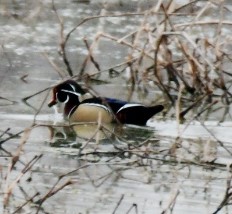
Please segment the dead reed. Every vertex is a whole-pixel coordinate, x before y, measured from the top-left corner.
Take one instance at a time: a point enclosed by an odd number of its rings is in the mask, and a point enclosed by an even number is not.
[[[50,58],[48,53],[44,53],[45,57],[57,73],[58,77],[64,80],[71,78],[83,83],[87,89],[91,89],[92,82],[113,82],[115,78],[120,78],[131,87],[131,95],[139,86],[148,91],[158,90],[162,93],[158,101],[165,103],[166,109],[163,116],[173,118],[180,124],[188,125],[193,121],[200,121],[202,128],[206,129],[220,148],[224,149],[227,155],[232,156],[232,150],[226,147],[203,122],[209,120],[215,115],[219,116],[218,122],[231,120],[229,109],[232,99],[231,87],[232,75],[230,71],[232,61],[230,29],[232,22],[227,18],[232,16],[231,10],[227,6],[224,1],[191,1],[181,5],[172,0],[166,1],[162,0],[156,1],[152,7],[143,11],[126,13],[117,13],[105,10],[103,14],[85,17],[71,29],[67,30],[65,22],[56,7],[56,2],[52,0],[52,8],[60,27],[60,32],[58,36],[59,44],[59,54],[64,66],[60,67]],[[156,139],[150,136],[142,141],[137,140],[133,142],[110,130],[99,122],[96,131],[79,149],[77,155],[80,160],[87,162],[76,169],[66,173],[61,173],[54,185],[44,194],[37,192],[24,194],[25,198],[24,202],[11,213],[16,213],[29,204],[35,206],[35,213],[44,212],[43,207],[46,201],[66,187],[76,183],[72,175],[97,163],[106,165],[112,168],[111,172],[100,179],[91,181],[96,187],[101,185],[113,174],[123,177],[120,173],[132,167],[150,167],[154,162],[164,164],[188,166],[192,165],[208,169],[221,169],[229,173],[224,197],[214,213],[218,213],[223,207],[230,205],[231,201],[231,166],[228,167],[224,164],[217,163],[213,149],[205,146],[202,153],[196,153],[191,150],[191,146],[187,147],[183,144],[184,140],[180,135],[169,147],[161,149],[155,146]],[[38,124],[36,118],[46,101],[47,95],[37,111],[31,127],[13,135],[6,136],[8,129],[1,134],[0,146],[2,150],[10,159],[8,169],[1,184],[4,188],[3,193],[4,210],[11,206],[11,199],[15,189],[20,187],[20,180],[28,175],[38,160],[44,157],[41,153],[30,160],[24,161],[21,155],[30,133],[35,127],[44,126],[49,127],[52,134],[57,127],[52,125]],[[92,21],[107,20],[114,17],[120,19],[127,17],[138,20],[134,25],[134,29],[120,36],[100,29],[93,38],[83,37],[83,45],[88,52],[80,68],[75,69],[69,55],[69,46],[74,45],[71,41],[78,32],[79,28]],[[100,44],[108,42],[124,48],[127,53],[121,62],[104,69],[104,58],[107,53],[96,54]],[[180,193],[180,185],[172,188],[167,206],[163,209],[162,214],[174,210]],[[96,137],[99,131],[103,131],[108,140],[112,141],[113,151],[103,149]],[[16,152],[6,151],[3,147],[6,142],[23,134]],[[24,166],[21,171],[16,177],[12,176],[14,168],[20,163]],[[33,97],[51,89],[47,88],[23,99],[26,103]],[[116,213],[124,198],[124,194],[119,199],[112,213]],[[113,161],[119,158],[127,160],[121,163],[122,167],[114,168],[118,163]],[[127,214],[133,209],[138,213],[138,208],[136,202],[129,207]],[[179,150],[187,152],[191,157],[180,158]],[[88,65],[92,65],[94,71],[88,71]],[[96,143],[92,149],[90,143],[96,139]],[[214,157],[209,160],[204,158],[209,154]],[[101,157],[105,158],[103,164],[99,161]],[[122,143],[115,144],[115,138]],[[111,133],[113,140],[109,137],[107,133]],[[128,74],[124,80],[124,74]],[[111,53],[111,58],[115,55]]]

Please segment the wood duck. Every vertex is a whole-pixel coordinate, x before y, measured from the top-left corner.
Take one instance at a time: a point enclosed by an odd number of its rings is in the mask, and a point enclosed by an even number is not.
[[[106,97],[98,97],[84,98],[87,92],[78,85],[75,81],[71,80],[67,80],[53,88],[53,97],[51,101],[48,105],[50,107],[60,102],[65,104],[64,109],[64,116],[71,122],[95,122],[99,120],[104,123],[110,123],[114,121],[118,121],[123,124],[146,125],[147,120],[157,113],[161,112],[164,108],[163,105],[147,106],[137,103],[129,103],[125,101],[110,98]]]

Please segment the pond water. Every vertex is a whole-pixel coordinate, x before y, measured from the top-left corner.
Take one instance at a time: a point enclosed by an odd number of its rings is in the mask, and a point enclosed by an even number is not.
[[[149,121],[146,127],[112,125],[101,127],[97,125],[81,124],[74,126],[69,126],[60,113],[55,113],[46,106],[50,98],[49,87],[62,80],[58,72],[65,78],[69,77],[60,54],[60,24],[54,11],[52,1],[45,0],[37,1],[23,1],[1,1],[0,6],[0,45],[1,58],[0,65],[0,143],[1,147],[0,156],[1,188],[0,213],[149,213],[212,213],[217,210],[225,197],[226,191],[230,192],[231,170],[232,140],[230,109],[226,119],[220,122],[222,115],[220,111],[210,117],[210,121],[204,121],[192,119],[183,124],[179,124],[175,117],[161,114],[156,116]],[[130,15],[118,17],[98,18],[87,21],[71,35],[67,48],[67,56],[75,75],[79,73],[88,52],[83,37],[91,44],[101,32],[112,34],[117,38],[122,38],[133,31],[139,26],[143,19],[140,13],[154,6],[153,1],[109,1],[106,5],[105,1],[54,1],[55,8],[64,24],[65,35],[86,17],[108,14],[130,13]],[[98,93],[107,96],[149,104],[155,101],[164,102],[160,90],[156,86],[148,92],[142,87],[137,87],[135,91],[131,91],[130,84],[127,84],[127,74],[110,79],[109,72],[103,72],[98,76],[101,82],[91,82],[91,88]],[[103,71],[122,63],[128,58],[129,49],[112,40],[103,39],[94,45],[94,56]],[[96,66],[88,62],[84,71],[90,75],[97,71]],[[229,206],[223,206],[219,213],[232,213]],[[200,1],[196,7],[202,8],[206,5],[204,1]],[[175,1],[176,5],[187,4],[187,1]],[[216,17],[215,11],[205,17]],[[224,4],[231,10],[230,1]],[[40,92],[23,102],[23,99]],[[181,16],[173,21],[177,22],[184,17]],[[192,17],[186,16],[185,23]],[[159,1],[165,4],[169,1]]]

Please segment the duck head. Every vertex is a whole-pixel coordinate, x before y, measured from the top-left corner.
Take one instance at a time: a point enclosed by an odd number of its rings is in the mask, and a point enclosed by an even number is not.
[[[52,99],[49,103],[48,106],[51,107],[57,104],[58,103],[63,103],[65,104],[64,111],[65,116],[68,116],[73,108],[78,106],[80,103],[79,99],[85,92],[75,81],[71,80],[68,80],[54,87],[52,91]]]

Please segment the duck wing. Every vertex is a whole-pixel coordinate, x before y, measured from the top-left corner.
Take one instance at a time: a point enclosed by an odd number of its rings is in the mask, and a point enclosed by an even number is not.
[[[141,104],[134,104],[128,103],[121,107],[116,114],[117,119],[122,123],[138,125],[146,125],[147,121],[148,120],[154,115],[160,112],[164,109],[163,105],[159,105],[153,106],[148,107]]]

